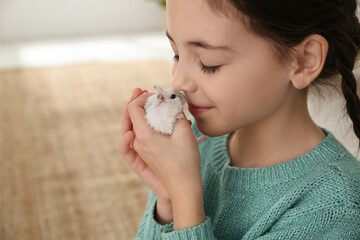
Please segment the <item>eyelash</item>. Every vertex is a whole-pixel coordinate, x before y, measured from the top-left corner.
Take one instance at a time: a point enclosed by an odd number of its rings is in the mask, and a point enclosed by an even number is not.
[[[219,70],[220,68],[220,66],[206,66],[202,63],[200,63],[202,69],[201,70],[203,73],[212,74]]]
[[[204,73],[209,74],[213,74],[217,71],[221,69],[219,68],[222,66],[207,66],[200,62],[201,70]],[[175,61],[179,61],[179,55],[174,55],[173,60]]]

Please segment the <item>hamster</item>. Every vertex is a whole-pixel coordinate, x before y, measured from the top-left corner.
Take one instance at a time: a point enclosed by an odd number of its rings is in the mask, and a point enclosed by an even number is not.
[[[157,92],[149,97],[146,102],[144,108],[146,113],[145,117],[149,125],[157,132],[168,135],[172,135],[174,125],[176,121],[185,117],[183,112],[183,108],[186,98],[184,94],[171,88],[164,90],[160,86],[155,85],[154,87]],[[208,136],[205,135],[197,138],[197,143],[199,144],[207,140]]]
[[[185,102],[185,96],[182,92],[176,91],[171,88],[164,90],[155,84],[154,88],[156,89],[156,94],[151,95],[147,100],[144,107],[146,113],[145,117],[150,126],[157,132],[168,135],[172,135],[174,125],[176,120],[184,118],[185,116],[183,112],[183,106]]]

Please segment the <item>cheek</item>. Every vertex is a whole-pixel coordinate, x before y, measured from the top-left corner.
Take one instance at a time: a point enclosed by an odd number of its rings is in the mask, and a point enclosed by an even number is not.
[[[222,121],[239,126],[247,125],[260,120],[275,111],[283,103],[289,86],[290,86],[283,68],[279,68],[276,64],[269,64],[261,69],[241,68],[243,69],[238,68],[237,74],[229,77],[227,83],[224,84],[228,86],[224,90],[223,99],[218,98],[219,104],[219,109]]]
[[[248,92],[247,97],[253,101],[260,100],[258,101],[270,100],[277,97],[278,94],[283,91],[290,81],[288,80],[289,76],[287,71],[277,60],[270,49],[263,49],[263,53],[259,52],[255,52],[252,57],[250,55],[248,60],[243,64],[241,64],[242,68],[237,68],[239,69],[238,76],[240,76],[238,83],[239,83],[238,88]]]
[[[198,119],[199,129],[210,136],[217,136],[232,132],[238,129],[249,125],[267,117],[286,101],[286,95],[290,85],[287,79],[288,75],[283,68],[271,59],[252,59],[250,58],[246,61],[237,63],[227,69],[216,79],[207,81],[207,84],[201,84],[201,88],[216,108],[216,111],[211,115],[211,119]]]

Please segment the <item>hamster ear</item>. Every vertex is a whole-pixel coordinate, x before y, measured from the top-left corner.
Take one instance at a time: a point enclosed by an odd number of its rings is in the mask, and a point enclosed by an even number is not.
[[[162,100],[160,101],[164,101],[164,97],[161,93],[157,95],[157,99]]]
[[[159,93],[163,91],[163,90],[160,86],[156,85],[153,87],[156,89],[157,93]]]

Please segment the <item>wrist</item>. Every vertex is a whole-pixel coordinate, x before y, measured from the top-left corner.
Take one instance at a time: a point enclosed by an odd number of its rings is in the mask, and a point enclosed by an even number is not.
[[[172,177],[168,182],[166,186],[171,201],[173,203],[174,199],[181,198],[189,194],[197,194],[201,192],[202,195],[202,180],[201,176],[200,171],[197,171],[190,175],[189,171],[185,174],[181,174],[180,172],[174,173],[173,172]]]
[[[163,225],[165,225],[171,223],[173,220],[173,211],[171,202],[166,201],[157,200],[154,217],[157,222]]]
[[[174,230],[178,230],[192,227],[196,226],[204,222],[205,220],[202,185],[198,186],[194,185],[190,188],[183,188],[177,192],[181,193],[172,199],[172,203],[174,226]]]

